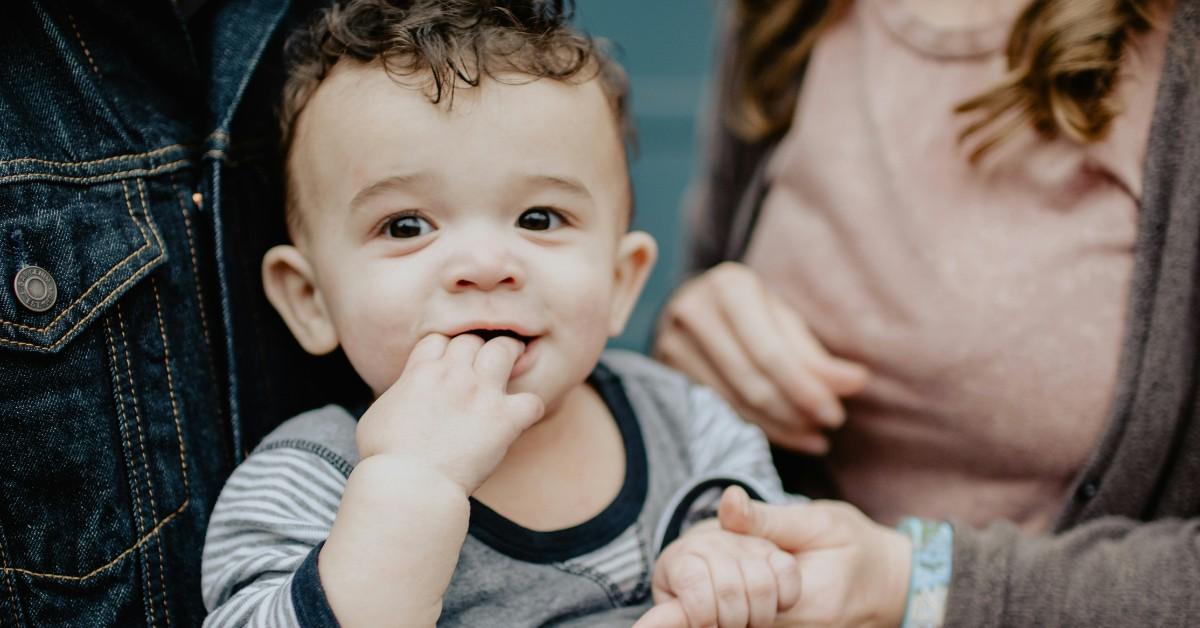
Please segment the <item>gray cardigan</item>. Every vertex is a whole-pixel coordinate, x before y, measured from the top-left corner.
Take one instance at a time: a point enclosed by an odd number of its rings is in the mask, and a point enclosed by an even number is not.
[[[1064,503],[1051,534],[1028,536],[1003,521],[980,530],[956,522],[953,573],[945,625],[968,627],[1011,626],[1200,626],[1200,400],[1198,382],[1200,350],[1200,0],[1177,0],[1148,145],[1129,308],[1116,389],[1106,431]],[[710,138],[710,160],[693,209],[690,260],[693,273],[743,254],[765,191],[762,171],[774,142],[744,144],[714,122]],[[807,477],[813,462],[786,458],[779,464],[785,481]],[[790,484],[821,495],[821,486]],[[725,106],[718,102],[716,121]]]

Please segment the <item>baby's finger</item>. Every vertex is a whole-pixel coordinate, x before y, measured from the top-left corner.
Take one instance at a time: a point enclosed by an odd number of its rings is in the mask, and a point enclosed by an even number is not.
[[[406,365],[418,364],[426,362],[434,361],[442,357],[449,341],[448,337],[442,334],[432,333],[422,338],[416,343],[411,351]]]
[[[722,628],[743,628],[749,624],[749,609],[746,586],[737,560],[725,554],[713,554],[706,557],[712,578],[712,584],[717,600],[718,625]]]
[[[717,626],[718,615],[717,602],[713,587],[712,575],[706,562],[701,558],[693,554],[686,554],[673,561],[668,567],[667,574],[670,589],[685,610],[691,628],[713,628]]]
[[[739,564],[743,578],[748,606],[748,625],[754,628],[770,627],[774,621],[778,608],[777,587],[777,578],[772,568],[768,562],[760,558],[745,558]]]
[[[452,364],[458,365],[464,364],[469,366],[473,364],[476,355],[484,343],[482,338],[474,334],[461,334],[450,339],[444,354],[444,360]]]
[[[538,421],[544,415],[544,403],[541,398],[532,393],[518,393],[506,396],[502,403],[504,415],[510,418],[515,422],[515,426],[518,430],[523,431]]]
[[[484,380],[498,385],[503,389],[509,378],[516,361],[524,350],[524,344],[513,338],[500,336],[485,343],[475,356],[474,365],[475,370]]]
[[[783,551],[777,551],[767,558],[767,562],[774,575],[775,579],[777,602],[777,611],[784,612],[789,610],[800,601],[802,586],[802,578],[797,559],[793,555]]]
[[[655,605],[634,624],[633,628],[689,628],[689,619],[681,603],[673,599],[666,602]]]

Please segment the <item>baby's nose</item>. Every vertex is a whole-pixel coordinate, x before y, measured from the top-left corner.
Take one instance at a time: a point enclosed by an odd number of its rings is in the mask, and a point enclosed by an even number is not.
[[[513,289],[520,288],[524,282],[524,274],[519,263],[512,254],[499,246],[480,245],[469,249],[448,264],[446,270],[446,290],[453,292],[472,290],[492,290],[504,288]]]

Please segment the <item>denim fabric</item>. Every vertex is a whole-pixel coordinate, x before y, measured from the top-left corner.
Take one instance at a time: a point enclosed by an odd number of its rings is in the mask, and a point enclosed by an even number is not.
[[[0,23],[0,626],[192,626],[203,619],[198,570],[205,525],[220,486],[242,454],[275,424],[305,408],[360,395],[361,389],[338,358],[318,362],[304,357],[262,297],[259,264],[265,247],[283,239],[272,112],[279,92],[281,39],[311,7],[280,0],[210,0],[186,23],[168,0],[150,2],[15,0],[6,3]],[[12,288],[15,275],[26,264],[44,268],[57,281],[57,302],[40,314],[23,306]]]

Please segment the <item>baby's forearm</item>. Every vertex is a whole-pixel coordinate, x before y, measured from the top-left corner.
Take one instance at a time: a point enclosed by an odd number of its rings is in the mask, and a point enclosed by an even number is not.
[[[350,475],[331,531],[318,559],[318,573],[332,609],[343,626],[434,626],[442,608],[442,599],[451,578],[469,526],[469,502],[462,488],[432,467],[396,456],[376,455],[362,460]]]

